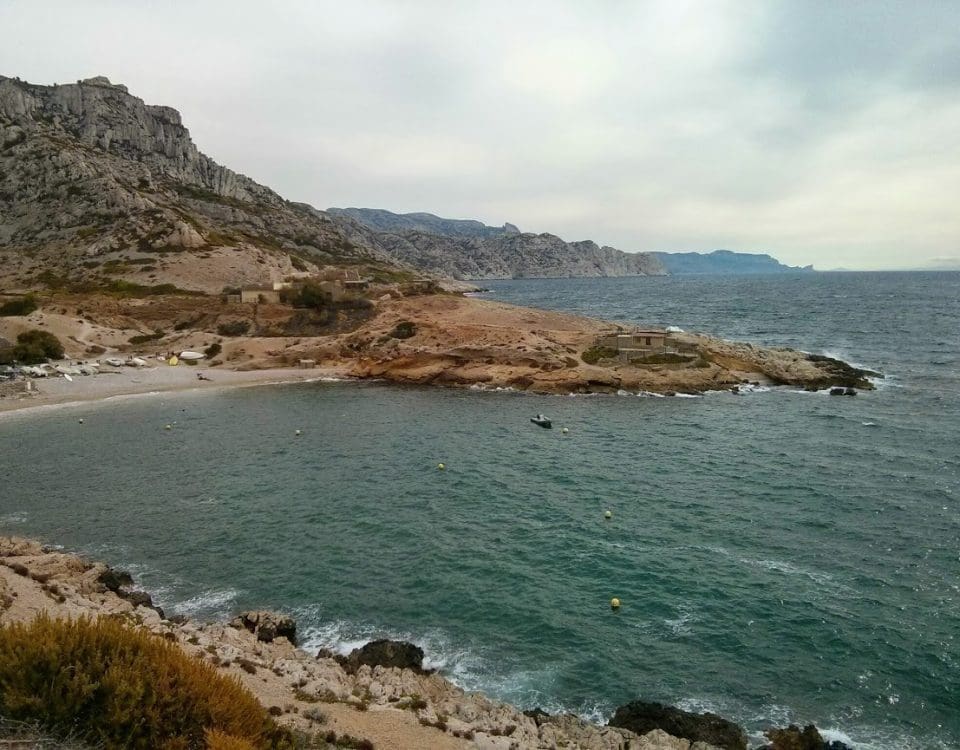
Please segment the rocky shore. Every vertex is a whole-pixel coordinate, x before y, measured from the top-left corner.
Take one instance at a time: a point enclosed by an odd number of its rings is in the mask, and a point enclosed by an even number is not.
[[[296,623],[286,616],[268,612],[245,612],[226,623],[200,623],[165,615],[146,592],[138,590],[129,574],[25,539],[0,537],[0,624],[30,620],[43,612],[59,618],[114,617],[176,643],[187,653],[208,661],[241,681],[279,722],[337,743],[337,737],[365,740],[379,750],[417,748],[483,748],[502,750],[581,748],[588,750],[747,750],[747,736],[739,726],[712,714],[697,715],[654,703],[635,701],[620,707],[607,726],[597,726],[572,715],[549,715],[538,709],[526,712],[475,693],[466,693],[439,674],[423,669],[423,651],[413,644],[377,640],[344,656],[325,651],[314,654],[297,648]],[[841,743],[826,743],[813,726],[769,731],[770,750],[845,750]]]
[[[36,328],[56,334],[73,360],[140,355],[152,366],[137,377],[142,381],[164,381],[155,371],[167,368],[163,355],[184,350],[216,352],[199,364],[218,383],[254,379],[253,371],[273,371],[285,379],[298,377],[292,370],[306,362],[313,369],[301,372],[299,377],[330,375],[363,379],[383,379],[399,383],[509,389],[537,393],[586,393],[647,392],[666,395],[780,385],[809,390],[836,388],[870,390],[876,374],[825,356],[727,341],[706,335],[671,331],[669,354],[625,360],[597,345],[604,333],[616,329],[615,323],[562,313],[522,307],[454,294],[432,294],[398,298],[386,293],[361,310],[346,311],[336,323],[316,327],[304,312],[281,304],[236,304],[197,297],[160,296],[146,299],[120,299],[97,295],[55,295],[41,299],[42,307],[28,316],[0,318],[0,339],[14,340],[19,333]],[[37,382],[40,403],[46,390],[81,393],[80,383],[56,388]],[[218,333],[237,323],[246,331],[242,336]],[[137,391],[105,388],[101,396]],[[188,368],[194,380],[197,368]]]

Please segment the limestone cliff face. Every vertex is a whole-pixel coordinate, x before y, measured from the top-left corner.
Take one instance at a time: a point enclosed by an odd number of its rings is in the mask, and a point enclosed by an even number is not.
[[[552,234],[521,233],[516,226],[491,227],[476,221],[443,219],[429,214],[396,214],[379,209],[331,208],[327,213],[350,217],[378,234],[377,245],[397,261],[431,273],[463,279],[661,275],[667,273],[659,260],[650,253],[628,253],[589,241],[567,242]]]
[[[393,233],[404,231],[419,232],[447,237],[466,238],[486,238],[497,237],[507,234],[519,234],[520,230],[515,225],[507,223],[500,227],[492,227],[475,220],[446,219],[429,213],[418,213],[398,214],[380,209],[356,208],[330,208],[326,211],[332,215],[349,217],[378,232]]]
[[[40,286],[99,287],[123,280],[146,284],[172,284],[189,289],[218,292],[222,287],[276,280],[297,271],[311,271],[324,264],[364,266],[365,273],[392,277],[398,270],[469,279],[551,276],[606,276],[663,273],[661,265],[648,254],[628,254],[590,242],[568,243],[552,235],[523,234],[512,224],[492,228],[476,221],[453,221],[426,214],[399,215],[360,209],[327,212],[286,200],[269,188],[210,159],[198,150],[176,109],[150,105],[102,76],[64,85],[40,86],[0,75],[0,288],[35,288]]]
[[[39,86],[0,76],[0,287],[37,287],[39,276],[71,283],[103,283],[116,277],[146,283],[174,282],[182,287],[212,291],[226,285],[257,282],[324,264],[368,264],[394,270],[397,265],[368,241],[349,219],[332,218],[305,205],[288,202],[272,190],[213,161],[198,150],[175,109],[149,105],[101,76],[69,85]],[[354,243],[347,238],[347,230],[358,238]]]

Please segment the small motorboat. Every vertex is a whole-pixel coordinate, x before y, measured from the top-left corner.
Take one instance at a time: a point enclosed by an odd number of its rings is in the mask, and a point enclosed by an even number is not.
[[[530,419],[531,422],[543,428],[549,429],[552,428],[552,421],[548,418],[542,414],[538,414],[537,416]]]

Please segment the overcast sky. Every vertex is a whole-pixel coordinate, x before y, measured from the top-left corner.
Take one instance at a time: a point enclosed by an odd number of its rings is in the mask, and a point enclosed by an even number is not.
[[[549,231],[569,240],[591,239],[629,251],[729,249],[770,253],[784,262],[826,268],[900,268],[960,261],[960,3],[953,0],[781,2],[724,1],[426,1],[181,2],[0,0],[0,73],[46,84],[105,74],[149,103],[176,107],[202,152],[293,199],[319,206],[361,206],[516,224],[526,231]]]

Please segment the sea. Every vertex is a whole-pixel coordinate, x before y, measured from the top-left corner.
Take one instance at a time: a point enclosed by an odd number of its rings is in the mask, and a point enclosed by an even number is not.
[[[960,748],[960,273],[801,273],[784,275],[491,281],[486,298],[598,316],[612,321],[664,326],[834,356],[882,373],[873,391],[846,398],[777,387],[676,398],[639,394],[548,396],[505,391],[329,381],[111,399],[100,403],[32,410],[0,416],[0,532],[33,536],[129,570],[167,612],[214,620],[248,608],[275,608],[296,616],[303,645],[348,650],[378,636],[411,640],[423,646],[428,663],[459,685],[528,708],[573,712],[601,723],[622,703],[639,698],[719,713],[746,726],[756,746],[765,727],[810,722],[858,750],[937,750]],[[540,429],[528,420],[540,411],[553,419],[554,430]]]

